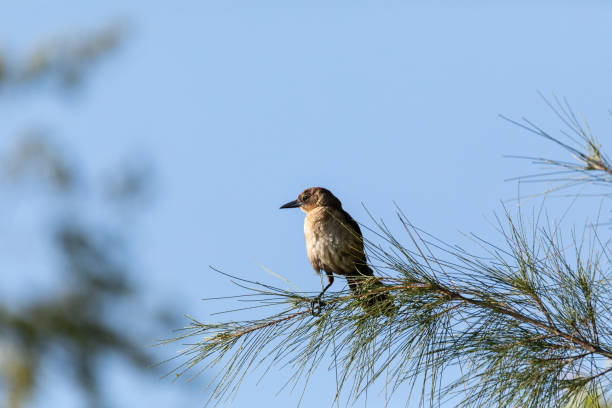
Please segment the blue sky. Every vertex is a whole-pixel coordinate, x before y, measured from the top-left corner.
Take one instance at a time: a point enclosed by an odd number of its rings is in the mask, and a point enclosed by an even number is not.
[[[134,232],[137,259],[148,298],[170,302],[179,314],[185,313],[204,319],[224,306],[201,302],[201,298],[237,292],[227,280],[208,269],[210,264],[232,274],[283,285],[259,267],[260,263],[308,291],[321,287],[305,256],[301,212],[277,210],[307,186],[325,186],[333,191],[357,220],[369,224],[362,202],[376,216],[394,224],[394,200],[414,223],[448,242],[464,243],[461,231],[496,237],[486,219],[501,209],[500,200],[516,197],[517,185],[504,179],[537,171],[527,162],[501,158],[510,154],[540,155],[566,159],[568,154],[500,119],[498,113],[517,118],[526,116],[554,132],[562,126],[535,92],[567,97],[577,112],[583,113],[606,148],[610,124],[612,9],[606,2],[560,2],[522,3],[448,2],[297,2],[185,2],[176,7],[163,2],[37,2],[5,4],[0,17],[0,45],[10,50],[32,46],[39,38],[78,29],[93,29],[119,17],[131,26],[126,44],[88,78],[85,88],[73,98],[59,98],[51,92],[35,97],[0,98],[0,149],[11,143],[15,134],[31,123],[44,125],[95,174],[132,152],[143,152],[155,162],[158,192],[156,200]],[[207,394],[164,381],[135,379],[134,373],[110,361],[107,382],[116,392],[117,406],[201,406]],[[292,372],[281,368],[256,385],[257,374],[248,379],[231,406],[294,406],[300,392],[275,394],[278,387]],[[324,368],[318,371],[303,399],[303,406],[331,406],[335,375]],[[49,386],[42,394],[67,406],[77,400],[67,384],[60,393]],[[592,202],[580,201],[569,218],[579,226],[592,211]],[[375,391],[356,405],[374,407],[386,405]],[[547,202],[553,214],[567,207],[567,199]],[[408,393],[399,390],[392,406],[405,400]],[[545,185],[524,187],[532,192],[544,190]]]

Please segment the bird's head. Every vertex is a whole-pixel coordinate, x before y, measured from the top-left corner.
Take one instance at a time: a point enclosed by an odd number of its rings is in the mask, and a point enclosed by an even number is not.
[[[341,208],[341,201],[333,195],[329,190],[319,187],[312,187],[305,190],[298,196],[297,200],[292,201],[285,204],[280,207],[281,209],[288,208],[298,208],[307,213],[316,208],[324,206],[326,207]]]

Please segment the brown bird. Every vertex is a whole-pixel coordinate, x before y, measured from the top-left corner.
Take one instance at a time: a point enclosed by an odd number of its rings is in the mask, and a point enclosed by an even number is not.
[[[320,303],[320,299],[325,292],[334,282],[334,274],[345,276],[349,287],[353,292],[357,291],[366,277],[373,276],[373,271],[367,264],[362,234],[358,224],[342,207],[341,201],[327,189],[319,187],[314,187],[304,190],[297,199],[285,204],[279,208],[299,208],[307,214],[304,223],[304,231],[308,258],[312,266],[317,273],[326,272],[328,283],[316,299]],[[387,296],[383,295],[368,301],[371,303]],[[379,280],[374,280],[375,284],[382,285]]]

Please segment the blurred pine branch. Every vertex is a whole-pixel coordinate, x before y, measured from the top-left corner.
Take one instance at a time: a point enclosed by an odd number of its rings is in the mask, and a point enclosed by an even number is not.
[[[83,30],[74,33],[48,38],[38,44],[28,53],[21,55],[15,55],[7,50],[0,50],[0,92],[9,89],[15,91],[23,91],[26,86],[35,86],[40,87],[45,81],[57,85],[64,90],[74,89],[81,85],[89,72],[100,63],[101,59],[116,50],[123,40],[126,32],[126,26],[119,22],[113,22],[95,30]]]
[[[43,372],[52,373],[52,378],[70,379],[84,393],[89,407],[106,406],[105,397],[114,391],[103,389],[100,363],[110,354],[145,372],[150,371],[151,355],[143,349],[141,329],[133,323],[126,327],[113,312],[127,306],[137,298],[139,286],[129,278],[131,267],[127,250],[126,237],[117,220],[108,217],[93,223],[91,213],[106,207],[131,202],[139,205],[141,211],[144,201],[137,198],[148,192],[150,168],[130,158],[128,166],[114,166],[109,180],[103,179],[101,185],[94,183],[84,174],[81,161],[68,156],[66,149],[50,138],[47,133],[33,128],[14,139],[15,143],[0,156],[0,180],[5,208],[10,208],[11,198],[27,201],[33,197],[43,200],[42,224],[35,234],[48,245],[49,251],[41,262],[53,278],[54,286],[42,294],[38,284],[17,300],[0,299],[0,406],[11,408],[26,406],[33,395],[50,377]],[[12,58],[10,54],[0,52],[0,92],[22,93],[26,88],[39,91],[43,83],[57,84],[62,89],[76,89],[104,56],[116,49],[122,41],[123,27],[114,23],[93,31],[58,37],[44,42],[22,58]],[[106,192],[94,211],[83,197],[83,191],[100,188]],[[23,270],[20,265],[16,270],[3,269],[3,276],[13,282],[18,281]],[[24,258],[39,256],[28,243],[25,252],[11,255]],[[5,243],[17,239],[3,230]],[[151,319],[146,326],[160,324],[159,320]]]

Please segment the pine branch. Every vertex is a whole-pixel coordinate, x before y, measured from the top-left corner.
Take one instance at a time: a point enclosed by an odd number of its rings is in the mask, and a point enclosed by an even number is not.
[[[566,127],[561,133],[568,141],[567,143],[545,131],[526,118],[522,118],[522,123],[502,115],[500,117],[519,127],[554,143],[570,153],[576,161],[571,162],[541,157],[517,156],[506,156],[511,157],[531,160],[533,164],[541,164],[559,168],[564,170],[517,177],[508,180],[519,180],[523,182],[545,182],[562,183],[547,190],[544,194],[588,183],[600,183],[607,185],[612,182],[612,163],[601,149],[601,145],[597,139],[592,133],[586,120],[580,121],[566,99],[561,100],[554,96],[554,104],[541,94],[543,100]],[[550,176],[560,176],[550,180]]]
[[[580,240],[572,230],[570,245],[564,244],[559,226],[547,221],[542,227],[540,213],[525,218],[520,208],[516,217],[507,211],[505,218],[497,220],[504,244],[495,244],[471,235],[484,253],[474,254],[454,245],[448,245],[410,223],[399,209],[397,218],[407,234],[409,245],[403,244],[381,220],[374,228],[366,228],[380,243],[366,242],[371,265],[385,286],[364,284],[362,292],[328,292],[321,315],[312,314],[309,294],[288,291],[257,282],[231,277],[246,292],[238,301],[252,301],[251,310],[273,307],[278,311],[255,320],[203,323],[193,318],[182,334],[167,342],[195,339],[177,359],[183,361],[173,372],[180,377],[199,365],[201,369],[221,367],[211,384],[210,403],[223,403],[234,395],[247,374],[266,362],[263,377],[273,365],[281,365],[294,373],[285,385],[293,388],[301,381],[306,389],[310,377],[323,361],[331,361],[337,379],[335,399],[355,400],[381,379],[392,393],[403,387],[420,390],[419,406],[438,406],[443,397],[458,396],[463,407],[603,407],[612,395],[612,292],[609,251],[594,229],[586,227]],[[571,132],[562,132],[572,143],[564,143],[527,120],[515,124],[558,145],[573,154],[577,163],[538,158],[534,162],[555,166],[564,170],[519,178],[523,180],[562,182],[546,193],[586,183],[612,183],[612,165],[585,124],[580,123],[566,101],[546,102]],[[364,306],[365,300],[385,292],[395,304]],[[462,375],[454,379],[445,374],[450,366],[459,366]]]
[[[605,362],[612,360],[612,334],[610,313],[599,305],[612,303],[609,287],[595,288],[596,282],[609,281],[597,261],[599,254],[589,249],[590,258],[584,260],[578,252],[574,261],[565,256],[559,234],[541,229],[532,234],[534,242],[528,242],[526,228],[522,221],[515,223],[508,214],[506,231],[507,248],[489,245],[489,257],[481,257],[422,237],[423,233],[398,214],[414,240],[415,247],[409,250],[380,223],[378,233],[388,246],[369,244],[370,256],[386,285],[367,288],[363,293],[335,292],[325,299],[326,305],[320,316],[312,316],[308,294],[290,292],[259,283],[241,280],[240,286],[249,290],[248,300],[262,307],[272,305],[284,309],[276,314],[256,320],[206,324],[194,319],[183,335],[171,340],[197,338],[178,358],[186,360],[175,371],[180,377],[202,362],[202,370],[219,364],[223,367],[213,383],[211,401],[222,403],[233,396],[246,374],[265,361],[269,367],[278,364],[291,366],[294,374],[287,384],[293,387],[301,380],[305,382],[327,356],[336,355],[336,368],[340,374],[337,399],[344,391],[349,400],[356,398],[383,376],[394,392],[403,384],[426,391],[418,380],[441,378],[448,367],[469,361],[471,368],[460,378],[441,389],[432,382],[428,393],[431,406],[435,395],[455,393],[465,386],[464,406],[480,406],[484,403],[505,406],[547,407],[569,401],[592,387],[610,392],[611,383]],[[389,293],[395,301],[395,313],[386,316],[381,309],[363,309],[363,299],[383,291]]]

